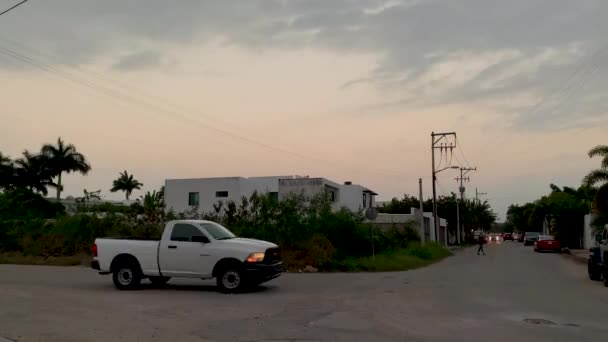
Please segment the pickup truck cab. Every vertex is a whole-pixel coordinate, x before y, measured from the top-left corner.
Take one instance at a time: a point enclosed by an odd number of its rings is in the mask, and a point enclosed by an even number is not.
[[[248,286],[255,286],[279,276],[283,269],[278,245],[264,241],[237,237],[226,228],[214,222],[202,220],[176,220],[166,223],[161,239],[109,238],[97,238],[92,248],[93,255],[92,268],[98,270],[100,274],[112,274],[115,286],[121,290],[138,288],[142,279],[147,278],[154,284],[163,284],[173,277],[210,279],[216,277],[218,288],[224,292],[236,292]]]

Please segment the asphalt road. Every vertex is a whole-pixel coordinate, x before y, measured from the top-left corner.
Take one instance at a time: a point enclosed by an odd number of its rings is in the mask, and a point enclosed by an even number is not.
[[[428,268],[408,272],[365,274],[287,274],[252,293],[227,296],[214,291],[213,282],[191,281],[172,281],[168,288],[158,289],[147,286],[136,292],[123,292],[114,289],[110,277],[97,275],[93,270],[77,267],[47,267],[0,265],[0,336],[19,341],[346,341],[599,341],[608,337],[608,290],[601,283],[588,280],[584,266],[557,254],[538,254],[516,242],[499,245],[487,245],[487,256],[477,256],[473,248],[460,251],[456,255]]]

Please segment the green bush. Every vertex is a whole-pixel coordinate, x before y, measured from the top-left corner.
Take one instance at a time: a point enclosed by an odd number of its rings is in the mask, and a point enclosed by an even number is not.
[[[58,203],[54,203],[50,202],[40,195],[26,189],[17,189],[4,192],[0,192],[0,220],[9,220],[16,219],[20,220],[33,219],[51,219],[65,214],[65,210],[64,206]]]
[[[303,269],[307,264],[323,270],[340,270],[345,271],[402,269],[421,262],[429,262],[445,256],[445,248],[430,244],[420,246],[416,230],[409,226],[384,232],[376,229],[373,242],[377,258],[371,259],[372,249],[371,225],[365,223],[361,214],[346,210],[332,211],[332,204],[326,196],[319,195],[309,199],[301,195],[292,195],[279,201],[273,196],[255,194],[249,198],[243,198],[240,204],[229,202],[215,204],[213,212],[199,213],[197,208],[175,215],[184,218],[203,218],[222,223],[239,236],[272,241],[280,245],[283,251],[283,259],[288,269]],[[124,236],[146,238],[161,238],[164,224],[148,223],[135,223],[134,215],[124,215],[121,208],[101,205],[89,210],[104,211],[107,215],[102,218],[89,214],[63,215],[61,210],[52,211],[44,199],[24,193],[15,193],[10,196],[0,197],[0,204],[9,209],[16,205],[16,199],[27,199],[26,206],[35,203],[39,208],[46,207],[47,211],[37,216],[29,209],[15,209],[24,216],[16,219],[0,219],[0,252],[15,252],[26,260],[39,257],[46,259],[87,254],[96,237],[113,236]],[[45,220],[49,215],[55,219]]]

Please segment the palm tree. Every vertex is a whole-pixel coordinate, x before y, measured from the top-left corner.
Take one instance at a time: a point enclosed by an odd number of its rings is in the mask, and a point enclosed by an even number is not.
[[[126,200],[128,200],[133,190],[139,190],[144,185],[135,179],[134,179],[133,175],[129,175],[126,170],[123,172],[121,172],[119,178],[113,181],[113,185],[110,191],[112,192],[123,191],[125,192]]]
[[[56,145],[48,144],[44,144],[40,152],[48,158],[49,167],[53,177],[57,177],[56,187],[57,191],[57,200],[59,200],[63,189],[62,184],[62,173],[78,172],[85,175],[91,170],[91,166],[86,160],[85,156],[77,151],[75,146],[72,144],[67,144],[59,137]]]
[[[157,220],[162,218],[164,205],[163,198],[164,186],[159,192],[155,190],[151,192],[147,192],[137,200],[137,204],[142,208],[144,213],[147,217],[150,222],[156,222]]]
[[[605,215],[607,210],[606,208],[608,201],[608,145],[598,145],[590,150],[588,154],[590,158],[596,157],[597,156],[602,157],[601,168],[593,170],[587,174],[583,180],[583,184],[590,187],[601,184],[596,194],[594,206],[597,210],[604,211]]]
[[[49,186],[53,187],[57,185],[52,182],[52,172],[49,166],[48,158],[44,155],[39,154],[35,155],[26,150],[23,153],[23,157],[16,160],[15,163],[15,186],[28,188],[28,189],[42,193],[44,195],[48,195],[47,187]]]

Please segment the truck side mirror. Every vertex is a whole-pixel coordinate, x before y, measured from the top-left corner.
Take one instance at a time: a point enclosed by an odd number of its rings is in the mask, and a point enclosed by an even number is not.
[[[209,239],[205,236],[201,235],[199,236],[192,236],[192,242],[209,243],[210,243]]]

